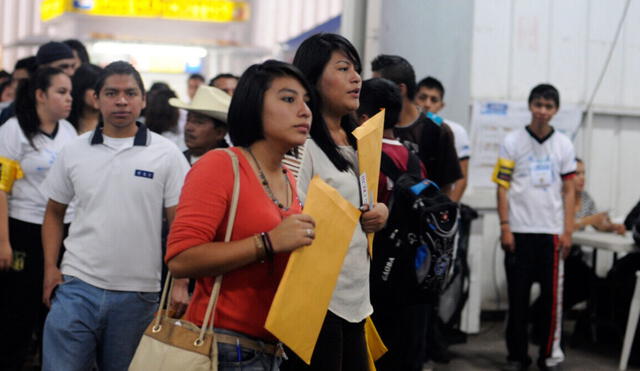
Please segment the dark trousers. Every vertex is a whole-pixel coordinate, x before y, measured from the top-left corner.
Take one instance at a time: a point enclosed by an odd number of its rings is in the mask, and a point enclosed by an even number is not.
[[[286,371],[301,370],[324,371],[368,371],[368,356],[364,328],[364,321],[353,323],[347,321],[328,311],[324,321],[311,359],[311,364],[307,365],[294,353],[289,349],[285,349],[288,359],[283,362],[281,370]]]
[[[41,241],[41,225],[24,222],[10,218],[9,223],[10,241],[14,256],[14,261],[20,261],[17,270],[13,269],[0,273],[0,370],[20,370],[28,352],[33,332],[38,326],[41,331],[43,325],[44,309],[42,302],[43,270],[43,251]]]
[[[546,234],[536,234],[514,233],[515,243],[515,252],[505,254],[505,266],[508,289],[509,303],[509,311],[506,335],[506,340],[509,360],[522,362],[527,364],[531,362],[528,353],[528,326],[530,293],[533,282],[538,282],[541,288],[540,297],[540,313],[538,327],[541,332],[540,336],[539,363],[549,358],[562,359],[563,357],[560,347],[560,340],[562,320],[562,295],[563,263],[557,241],[557,236]]]
[[[394,371],[398,370],[415,371],[421,371],[425,349],[426,314],[427,304],[403,305],[399,304],[375,307],[372,318],[382,340],[388,350],[375,364],[378,371]]]

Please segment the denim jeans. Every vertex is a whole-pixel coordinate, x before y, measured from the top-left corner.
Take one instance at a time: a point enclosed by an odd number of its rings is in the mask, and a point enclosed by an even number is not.
[[[57,287],[45,324],[43,344],[43,371],[61,370],[70,371],[90,370],[96,364],[100,371],[123,371],[127,370],[141,337],[151,320],[159,302],[159,292],[140,292],[114,291],[97,288],[75,277],[64,276],[64,282]]]
[[[218,361],[219,359],[218,370],[222,371],[279,371],[279,366],[281,362],[281,358],[254,350],[229,344],[218,343]],[[216,329],[216,333],[221,333],[247,338],[245,334],[223,329]],[[257,340],[252,338],[252,340]]]

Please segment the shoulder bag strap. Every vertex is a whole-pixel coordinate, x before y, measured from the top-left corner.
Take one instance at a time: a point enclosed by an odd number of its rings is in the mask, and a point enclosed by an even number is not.
[[[227,226],[225,236],[225,242],[230,242],[236,215],[238,202],[240,185],[239,162],[235,153],[229,149],[223,149],[231,158],[234,176],[233,192],[230,206]],[[216,277],[207,308],[198,340],[203,341],[206,330],[210,325],[212,331],[213,331],[215,312],[214,310],[216,305],[220,290],[222,278],[222,274]],[[218,350],[214,347],[214,351]]]
[[[225,236],[225,242],[229,242],[231,237],[235,220],[239,195],[240,183],[239,166],[239,162],[235,153],[228,149],[222,149],[229,155],[231,159],[234,177],[233,192],[230,206],[227,226]],[[213,333],[214,314],[214,310],[219,294],[222,279],[222,275],[216,277],[215,281],[202,325],[200,331],[199,337],[196,339],[195,344],[203,344],[206,331],[210,326]],[[153,331],[156,332],[160,330],[162,318],[166,316],[166,311],[162,309],[170,296],[173,286],[173,279],[170,272],[168,272],[163,289],[160,301],[160,306],[155,318],[154,323]],[[214,356],[217,361],[217,343],[214,336],[213,348]]]

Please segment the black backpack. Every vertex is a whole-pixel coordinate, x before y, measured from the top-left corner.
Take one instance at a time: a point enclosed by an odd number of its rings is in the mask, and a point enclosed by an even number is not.
[[[370,273],[371,299],[374,306],[403,304],[424,303],[436,298],[440,293],[451,266],[455,235],[458,229],[459,211],[458,205],[441,192],[435,183],[422,178],[419,159],[410,152],[406,172],[401,172],[390,157],[382,152],[381,171],[393,181],[394,187],[388,206],[389,216],[386,227],[376,234]]]

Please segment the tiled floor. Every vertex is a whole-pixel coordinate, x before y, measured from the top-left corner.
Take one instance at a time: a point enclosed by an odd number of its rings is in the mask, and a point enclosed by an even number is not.
[[[465,344],[454,345],[449,348],[454,357],[449,364],[435,364],[434,371],[466,371],[499,370],[505,362],[506,352],[504,340],[504,327],[503,322],[486,322],[480,334],[469,336]],[[566,360],[563,365],[563,371],[592,371],[617,370],[620,354],[618,349],[601,345],[590,345],[592,346],[571,347],[565,348]],[[529,351],[532,356],[537,355],[537,346],[530,345]],[[629,371],[640,371],[640,365],[630,365]],[[574,323],[565,323],[565,328],[570,329]],[[537,370],[536,366],[528,368],[532,370]]]

